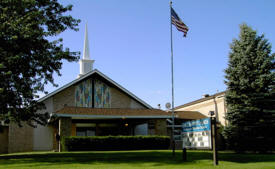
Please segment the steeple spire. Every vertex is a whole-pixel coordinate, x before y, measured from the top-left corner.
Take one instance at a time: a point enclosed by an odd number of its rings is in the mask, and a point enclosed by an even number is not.
[[[87,24],[86,22],[85,29],[85,35],[84,42],[83,55],[83,59],[90,59],[89,47],[88,32]]]
[[[94,60],[91,60],[90,57],[89,46],[88,35],[88,31],[87,24],[86,22],[85,29],[84,46],[83,50],[83,54],[82,58],[79,62],[80,66],[80,74],[77,76],[79,77],[93,70],[93,66]]]

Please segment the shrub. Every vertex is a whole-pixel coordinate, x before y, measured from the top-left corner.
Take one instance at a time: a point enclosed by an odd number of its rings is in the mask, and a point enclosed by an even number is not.
[[[218,150],[225,150],[226,149],[225,140],[223,134],[222,134],[224,130],[224,126],[220,125],[217,125],[217,146]]]
[[[168,149],[170,142],[170,138],[167,136],[91,136],[87,137],[77,136],[71,136],[69,137],[63,137],[61,141],[62,141],[62,149],[66,151],[81,151],[102,150],[142,150],[163,149]]]

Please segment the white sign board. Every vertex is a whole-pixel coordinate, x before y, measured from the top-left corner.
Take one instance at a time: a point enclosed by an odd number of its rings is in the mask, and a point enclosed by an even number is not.
[[[182,132],[183,144],[183,148],[205,149],[210,149],[212,148],[211,141],[211,122],[210,118],[207,118],[198,120],[190,121],[189,121],[182,123]]]

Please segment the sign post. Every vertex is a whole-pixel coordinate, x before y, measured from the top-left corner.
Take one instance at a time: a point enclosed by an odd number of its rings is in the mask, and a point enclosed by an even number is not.
[[[187,154],[186,149],[187,148],[183,147],[182,158],[183,161],[187,161]]]
[[[183,149],[182,160],[185,161],[187,160],[187,155],[186,150],[187,148],[194,149],[212,149],[213,151],[213,162],[215,166],[218,165],[218,156],[216,144],[216,134],[217,136],[216,129],[216,120],[215,116],[210,118],[201,119],[197,120],[189,121],[182,123],[182,129]]]
[[[217,134],[216,121],[216,117],[211,117],[211,126],[212,132],[211,131],[212,135],[213,153],[213,162],[214,166],[218,165],[218,156],[216,142],[217,142],[216,138]]]

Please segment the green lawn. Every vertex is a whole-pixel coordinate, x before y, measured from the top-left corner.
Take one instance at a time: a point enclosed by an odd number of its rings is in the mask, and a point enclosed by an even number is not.
[[[181,151],[177,151],[175,159],[172,156],[171,151],[163,150],[159,150],[157,151],[118,151],[76,152],[67,152],[63,153],[47,152],[18,153],[12,154],[0,155],[0,169],[18,168],[23,169],[31,168],[40,169],[56,168],[59,169],[67,169],[71,168],[76,169],[118,169],[131,169],[133,168],[152,169],[208,169],[213,168],[212,155],[211,151],[188,151],[187,153],[188,157],[187,162],[182,162],[181,157]],[[238,154],[227,152],[220,152],[219,155],[220,160],[219,165],[214,168],[233,169],[268,169],[275,168],[275,154]]]

